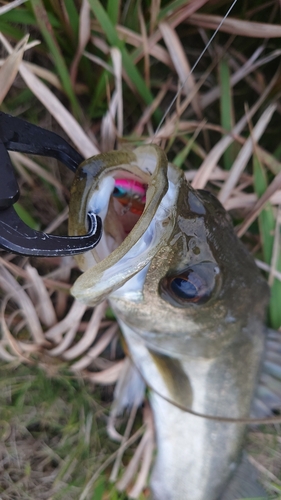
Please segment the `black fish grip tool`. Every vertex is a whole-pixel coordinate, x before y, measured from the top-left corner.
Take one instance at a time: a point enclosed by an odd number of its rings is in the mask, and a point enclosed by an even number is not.
[[[66,165],[69,169],[75,172],[79,164],[83,161],[83,157],[62,138],[54,133],[7,114],[0,112],[0,170],[1,174],[0,191],[0,247],[10,252],[28,256],[64,256],[82,253],[93,248],[99,243],[102,233],[102,223],[100,217],[90,211],[88,215],[88,233],[81,236],[57,236],[34,230],[28,226],[21,220],[13,206],[19,197],[19,188],[8,152],[8,150],[56,158]]]

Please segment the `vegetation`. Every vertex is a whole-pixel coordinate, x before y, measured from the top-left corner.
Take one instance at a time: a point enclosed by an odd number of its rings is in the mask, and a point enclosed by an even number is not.
[[[201,54],[231,4],[225,0],[146,0],[142,1],[100,0],[25,0],[0,3],[0,39],[1,45],[0,90],[1,110],[20,117],[61,134],[86,157],[101,151],[131,147],[152,140],[165,149],[170,160],[183,170],[195,188],[207,188],[217,195],[231,215],[237,232],[252,253],[271,286],[268,325],[276,329],[281,327],[281,277],[280,229],[281,179],[280,98],[281,83],[280,60],[280,4],[277,0],[248,2],[238,0],[209,47]],[[114,383],[125,365],[113,314],[104,304],[94,311],[75,304],[68,292],[79,272],[72,259],[28,259],[2,253],[0,282],[2,298],[0,352],[1,361],[0,438],[1,459],[0,495],[2,499],[126,499],[126,493],[120,493],[109,480],[113,462],[119,464],[120,478],[150,424],[141,425],[142,411],[137,415],[125,455],[121,456],[118,443],[107,438],[106,430]],[[25,222],[34,227],[63,234],[67,232],[67,207],[72,174],[55,161],[10,153],[22,193],[16,209]],[[249,448],[253,461],[263,474],[265,484],[273,498],[281,498],[280,449],[280,431],[276,425],[250,432]],[[125,490],[133,498],[147,499],[149,493],[140,463],[138,476],[134,471]],[[123,433],[127,425],[126,418],[120,420],[118,430]],[[137,476],[139,481],[137,489],[133,486]]]

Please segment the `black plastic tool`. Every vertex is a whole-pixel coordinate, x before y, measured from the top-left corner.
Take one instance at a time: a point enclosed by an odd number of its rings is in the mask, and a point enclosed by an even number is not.
[[[95,247],[100,240],[102,233],[102,223],[100,217],[92,213],[88,214],[89,225],[87,234],[80,236],[57,236],[34,230],[25,224],[17,214],[13,206],[19,197],[19,188],[7,150],[15,151],[57,158],[74,172],[84,158],[62,138],[56,134],[22,120],[0,112],[0,170],[1,174],[0,191],[0,247],[11,252],[31,256],[64,256],[82,253]]]

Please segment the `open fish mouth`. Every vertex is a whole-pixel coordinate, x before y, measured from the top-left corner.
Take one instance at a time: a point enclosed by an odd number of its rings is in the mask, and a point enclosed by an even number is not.
[[[175,225],[177,196],[180,188],[182,173],[170,165],[164,152],[154,144],[137,148],[131,152],[122,151],[103,154],[91,158],[80,165],[75,178],[71,192],[69,226],[69,235],[85,234],[87,214],[90,211],[100,216],[103,222],[103,233],[100,243],[91,251],[77,258],[78,263],[84,274],[78,278],[72,289],[72,294],[79,300],[87,302],[96,303],[102,300],[148,266],[154,256],[162,245],[167,243]]]

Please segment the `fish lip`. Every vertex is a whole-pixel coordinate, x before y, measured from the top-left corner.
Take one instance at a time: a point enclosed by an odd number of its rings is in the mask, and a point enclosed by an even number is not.
[[[156,163],[147,191],[147,199],[143,213],[131,231],[118,248],[100,262],[84,272],[73,285],[71,292],[77,299],[91,304],[99,302],[107,297],[110,293],[119,288],[131,278],[149,264],[158,249],[164,231],[167,239],[175,224],[176,196],[175,191],[180,189],[180,179],[183,174],[179,169],[176,174],[174,169],[168,168],[168,161],[164,151],[154,145],[140,147],[133,151],[137,165],[148,154],[154,155]],[[99,175],[95,180],[97,186],[103,176]],[[148,241],[149,246],[148,251],[141,251]],[[114,170],[105,170],[105,175]],[[93,197],[95,189],[89,192]],[[173,193],[171,202],[171,184]],[[72,219],[70,226],[75,226]],[[84,207],[85,214],[88,207]],[[82,196],[85,204],[85,195]],[[120,168],[116,164],[115,169]],[[90,200],[88,196],[88,205]]]

